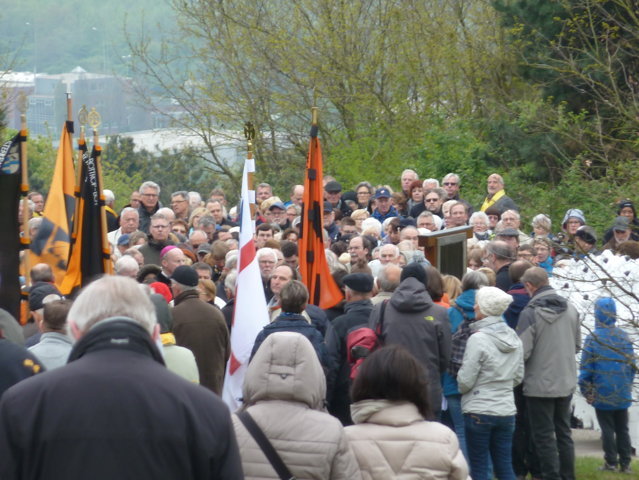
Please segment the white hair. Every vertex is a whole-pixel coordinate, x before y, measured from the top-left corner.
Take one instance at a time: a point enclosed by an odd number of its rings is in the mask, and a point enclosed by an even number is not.
[[[34,217],[28,220],[28,228],[31,229],[39,229],[42,223],[44,217]]]
[[[405,174],[411,174],[414,178],[415,180],[418,179],[418,173],[411,169],[406,169],[402,172],[401,177],[402,178],[403,178]]]
[[[129,255],[125,255],[117,260],[114,267],[116,275],[127,276],[132,276],[139,271],[139,265],[136,259]]]
[[[338,270],[346,271],[347,269],[339,260],[337,256],[334,252],[329,249],[325,249],[325,255],[327,263],[329,267],[331,274]]]
[[[158,195],[160,194],[160,186],[156,183],[152,181],[146,181],[141,184],[141,185],[139,189],[140,194],[143,194],[145,190],[150,188],[156,190]]]
[[[460,179],[459,175],[451,172],[444,176],[442,182],[445,182],[453,178],[457,181],[458,184],[460,184]]]
[[[105,198],[105,204],[109,205],[114,203],[115,198],[114,194],[111,190],[105,189],[103,190],[103,194]]]
[[[483,220],[488,227],[489,223],[489,219],[485,212],[480,211],[476,211],[470,216],[469,221],[469,225],[474,226],[474,222],[477,220]]]
[[[422,183],[422,187],[425,188],[439,188],[440,186],[440,181],[434,178],[427,178],[429,179],[425,179]]]
[[[235,295],[236,290],[237,274],[237,270],[233,269],[226,276],[224,282],[224,287],[230,291]]]
[[[257,257],[258,261],[264,257],[268,256],[272,256],[276,264],[278,261],[278,257],[274,249],[267,247],[262,247],[264,248],[260,248],[257,252]]]
[[[437,215],[433,214],[432,217],[436,227],[439,231],[441,229],[443,222],[442,218]]]
[[[368,217],[362,221],[362,225],[361,227],[363,232],[371,229],[376,231],[378,236],[381,235],[382,229],[382,225],[378,220],[373,217]]]
[[[85,333],[97,323],[112,317],[127,317],[138,323],[147,331],[152,334],[157,323],[155,309],[150,299],[150,290],[147,286],[139,284],[131,278],[120,276],[105,276],[96,280],[83,289],[73,304],[68,314],[69,322],[75,324],[80,332]]]
[[[391,244],[385,244],[380,247],[377,247],[381,250],[380,251],[385,249],[388,250],[392,250],[394,258],[398,258],[400,254],[400,251],[397,245]]]
[[[124,207],[120,213],[120,216],[122,216],[126,213],[135,213],[139,218],[139,214],[138,210],[132,207]]]

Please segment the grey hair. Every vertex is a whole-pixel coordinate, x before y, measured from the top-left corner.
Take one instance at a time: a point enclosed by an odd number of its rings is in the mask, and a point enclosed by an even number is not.
[[[224,282],[224,287],[229,290],[235,295],[236,290],[237,274],[238,276],[237,270],[233,269],[226,276]]]
[[[31,229],[37,228],[39,229],[43,221],[43,217],[34,217],[28,220],[28,228]]]
[[[138,210],[132,207],[124,207],[120,213],[120,217],[121,216],[126,213],[136,213],[139,217],[139,213]]]
[[[108,189],[103,189],[103,194],[105,199],[105,203],[108,205],[113,203],[115,199],[115,195],[114,195],[113,191],[112,191]]]
[[[393,292],[399,286],[400,280],[399,282],[400,277],[398,276],[396,281],[392,281],[388,279],[387,273],[387,269],[396,268],[401,268],[394,264],[386,265],[378,272],[377,280],[381,291],[388,292]],[[399,257],[399,250],[398,255]]]
[[[159,212],[151,216],[150,220],[152,221],[155,220],[164,220],[168,221],[169,219],[163,213],[159,213]]]
[[[440,187],[440,183],[438,179],[432,178],[427,178],[429,179],[425,179],[422,183],[422,187],[426,184],[432,184],[436,185],[435,189]]]
[[[139,265],[137,261],[133,257],[129,255],[125,255],[117,260],[114,267],[116,275],[127,275],[133,273],[137,273],[139,270]]]
[[[533,218],[531,224],[533,228],[537,226],[549,232],[551,231],[552,222],[551,220],[547,215],[543,214],[539,214],[534,217]]]
[[[458,174],[452,172],[445,175],[442,180],[442,183],[445,182],[450,179],[455,178],[456,182],[457,180],[458,185],[461,185],[461,180]]]
[[[105,276],[96,280],[83,289],[75,301],[68,315],[69,320],[76,325],[80,332],[85,333],[96,324],[106,319],[114,317],[126,317],[135,321],[152,334],[157,322],[155,309],[150,299],[150,290],[147,286],[139,284],[131,278],[120,276]]]
[[[472,214],[469,219],[469,225],[473,226],[475,221],[479,219],[479,220],[483,220],[485,222],[486,226],[489,226],[489,219],[485,212],[479,211],[477,211]]]
[[[258,261],[263,257],[265,257],[271,255],[274,259],[275,263],[279,262],[278,261],[278,258],[276,253],[274,249],[267,247],[263,247],[257,251],[257,257]]]
[[[462,291],[472,290],[476,290],[484,286],[489,286],[489,281],[486,275],[479,271],[470,271],[465,274],[462,279]]]
[[[146,181],[141,184],[139,191],[142,194],[146,189],[151,188],[157,190],[158,195],[159,195],[161,190],[159,185],[156,183],[152,181]]]

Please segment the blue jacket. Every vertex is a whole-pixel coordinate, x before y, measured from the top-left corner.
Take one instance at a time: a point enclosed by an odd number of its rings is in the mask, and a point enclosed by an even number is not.
[[[465,315],[472,321],[475,317],[474,307],[476,290],[466,290],[455,299],[455,304],[464,311]],[[457,380],[447,372],[441,374],[441,381],[443,393],[444,396],[455,395],[460,395],[458,388]],[[448,314],[451,330],[451,334],[455,333],[464,320],[463,316],[459,309],[451,306],[448,310]]]
[[[287,313],[282,313],[271,323],[265,326],[261,332],[257,335],[251,355],[251,360],[264,340],[272,333],[285,331],[299,333],[305,336],[311,343],[314,348],[323,367],[328,368],[329,364],[324,338],[317,328],[312,324],[309,323],[305,317],[299,314]]]
[[[523,283],[516,283],[518,284],[513,284],[507,292],[509,294],[513,297],[513,301],[503,315],[506,322],[512,329],[516,330],[520,314],[530,300],[530,296],[525,289]]]
[[[579,380],[579,386],[582,393],[587,399],[592,397],[592,404],[595,408],[603,410],[618,410],[628,408],[632,402],[632,395],[631,391],[634,377],[637,369],[632,344],[626,332],[615,326],[616,316],[616,306],[613,298],[601,298],[596,301],[595,308],[596,323],[594,332],[586,338],[581,358]]]
[[[385,214],[381,214],[377,209],[375,209],[371,216],[376,219],[382,223],[388,218],[394,217],[398,217],[399,215],[398,211],[397,210],[394,206],[391,206],[390,210]]]

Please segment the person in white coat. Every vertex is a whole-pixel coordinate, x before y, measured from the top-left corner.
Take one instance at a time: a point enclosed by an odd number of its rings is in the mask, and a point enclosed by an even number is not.
[[[465,418],[466,438],[471,474],[473,480],[485,480],[489,479],[488,464],[488,453],[492,461],[495,476],[500,480],[515,480],[511,453],[516,411],[513,390],[523,379],[524,369],[522,344],[516,333],[509,327],[501,316],[513,300],[512,296],[495,287],[484,287],[477,290],[474,309],[476,319],[471,325],[471,334],[468,340],[461,367],[457,376],[459,390],[462,395],[462,408]]]
[[[275,332],[267,337],[257,351],[248,367],[243,387],[243,410],[249,414],[269,441],[294,478],[301,480],[360,480],[361,478],[353,453],[349,447],[340,421],[325,411],[326,384],[325,376],[317,355],[309,340],[301,334],[292,332]],[[254,438],[237,415],[233,415],[233,422],[240,450],[245,479],[281,479]]]
[[[455,433],[443,424],[430,420],[432,416],[425,370],[413,355],[399,345],[390,345],[375,351],[362,364],[353,385],[351,395],[354,403],[350,406],[354,425],[345,428],[346,434],[357,459],[364,479],[369,480],[411,479],[458,480],[469,480],[468,468]]]

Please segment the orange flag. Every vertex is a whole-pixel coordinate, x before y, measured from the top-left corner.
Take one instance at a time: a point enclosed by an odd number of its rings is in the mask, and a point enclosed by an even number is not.
[[[331,308],[342,300],[343,295],[332,276],[326,260],[323,233],[323,179],[321,146],[318,137],[318,127],[314,120],[311,130],[311,136],[306,168],[306,177],[304,183],[303,209],[299,242],[299,255],[300,271],[302,279],[309,291],[309,302],[318,306],[323,309]]]
[[[46,263],[50,265],[54,273],[56,285],[59,289],[66,272],[72,228],[72,222],[75,206],[74,192],[75,182],[75,173],[73,161],[72,143],[73,121],[67,121],[63,127],[56,162],[54,173],[43,214],[43,221],[35,237],[31,239],[30,256],[29,265],[33,266],[38,263]]]

